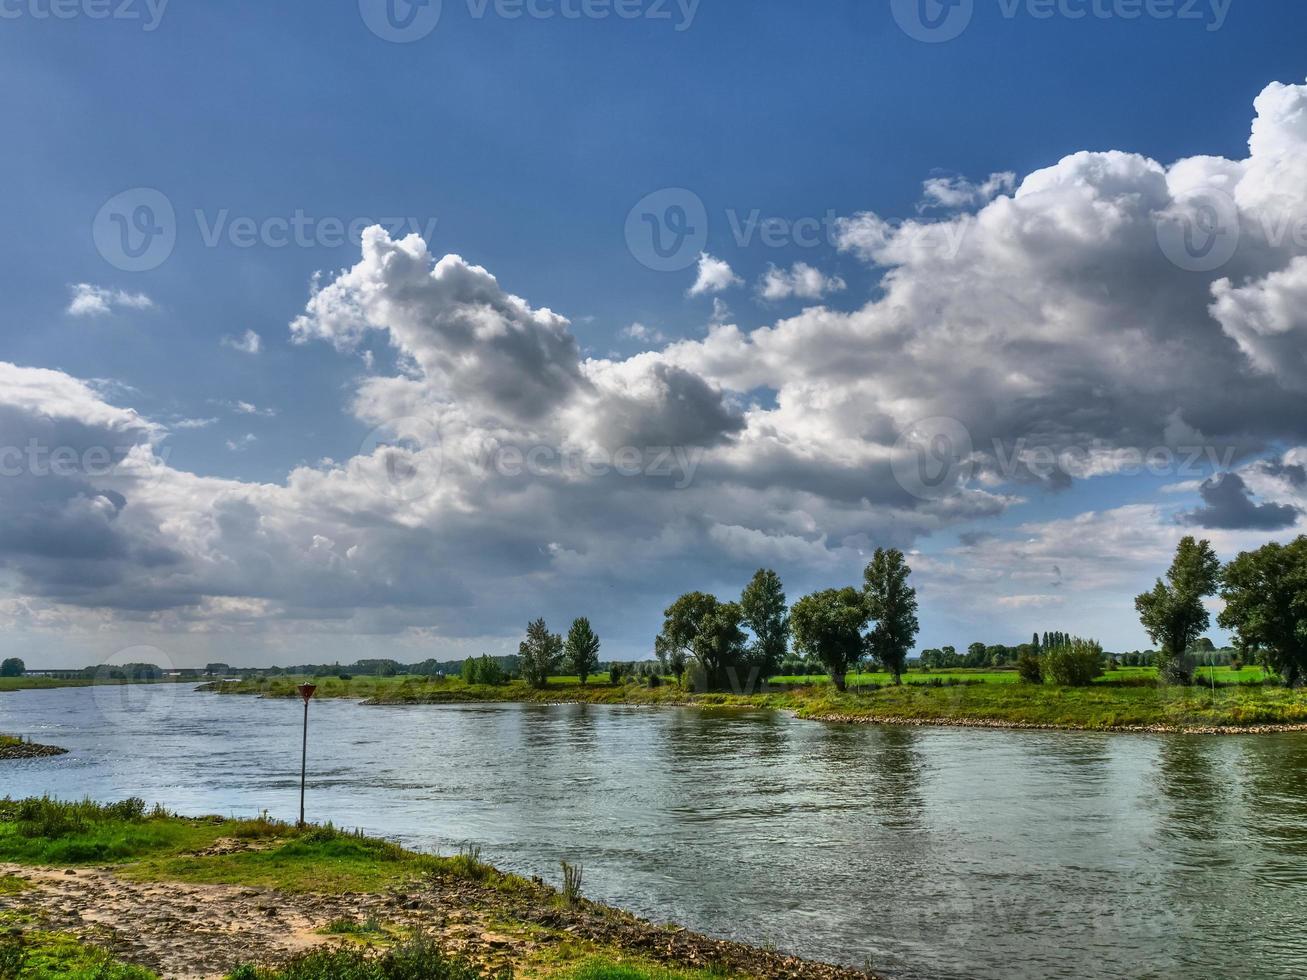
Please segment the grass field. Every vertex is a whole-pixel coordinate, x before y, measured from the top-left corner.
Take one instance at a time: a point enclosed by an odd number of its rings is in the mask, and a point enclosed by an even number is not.
[[[849,692],[841,694],[826,679],[780,678],[769,688],[750,694],[689,692],[670,682],[652,688],[638,683],[614,685],[595,680],[582,687],[572,678],[553,678],[545,689],[531,689],[520,681],[498,686],[466,685],[460,680],[419,677],[316,679],[320,698],[360,698],[371,704],[447,704],[484,702],[581,703],[763,708],[793,711],[799,717],[823,720],[1026,726],[1030,725],[1093,730],[1151,728],[1174,730],[1239,729],[1307,724],[1307,693],[1261,684],[1262,672],[1254,667],[1235,672],[1223,667],[1201,675],[1202,683],[1186,688],[1157,686],[1152,668],[1128,668],[1111,672],[1088,688],[1022,684],[1014,671],[944,671],[906,674],[902,687],[893,686],[887,674],[867,674],[851,680]],[[213,686],[220,693],[294,698],[300,678],[269,678]],[[1214,677],[1216,689],[1205,686]]]

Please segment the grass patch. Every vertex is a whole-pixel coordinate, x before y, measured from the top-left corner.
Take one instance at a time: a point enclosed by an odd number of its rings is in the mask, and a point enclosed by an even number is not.
[[[29,890],[32,886],[26,879],[13,875],[0,875],[0,896],[19,894],[20,893]]]
[[[492,686],[464,684],[461,680],[418,677],[336,679],[327,683],[325,696],[360,698],[377,705],[503,702],[538,703],[582,703],[775,709],[794,711],[799,717],[1045,725],[1098,730],[1118,727],[1251,728],[1268,725],[1307,724],[1307,693],[1265,684],[1261,668],[1247,667],[1241,670],[1203,668],[1194,688],[1158,687],[1153,668],[1123,668],[1107,672],[1086,688],[1022,684],[1015,670],[910,671],[900,688],[884,673],[862,674],[849,678],[850,691],[841,695],[827,680],[798,686],[812,678],[777,677],[766,691],[757,694],[693,693],[669,683],[653,689],[640,684],[611,685],[596,681],[584,686],[562,678],[537,691],[520,682]],[[222,693],[293,697],[299,678],[270,678],[213,686]]]
[[[229,974],[228,980],[481,980],[481,974],[467,961],[445,955],[432,940],[420,935],[381,953],[350,947],[316,950],[298,955],[279,967],[267,968],[244,966]]]
[[[145,969],[116,962],[107,951],[80,942],[72,937],[60,933],[29,932],[0,937],[0,977],[28,980],[151,980],[158,980],[157,975]]]

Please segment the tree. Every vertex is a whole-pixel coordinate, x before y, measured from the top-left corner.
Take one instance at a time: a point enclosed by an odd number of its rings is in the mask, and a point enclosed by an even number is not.
[[[893,675],[895,684],[900,684],[907,655],[914,643],[919,630],[916,591],[906,583],[912,571],[905,561],[903,553],[897,549],[878,549],[864,572],[864,594],[869,618],[877,622],[869,638],[870,653]]]
[[[797,650],[821,663],[838,691],[845,692],[847,672],[857,664],[866,649],[866,639],[863,634],[869,618],[865,597],[853,587],[821,591],[802,598],[795,604],[791,614],[791,625]]]
[[[735,681],[739,681],[738,672],[745,662],[747,636],[742,628],[743,612],[738,603],[722,603],[714,598],[700,619],[691,647],[692,653],[704,675],[707,685],[718,688],[726,687],[735,673]]]
[[[0,676],[7,677],[20,677],[24,676],[26,670],[24,661],[18,658],[7,658],[0,665]]]
[[[779,575],[770,569],[759,569],[743,591],[740,603],[744,623],[756,638],[750,650],[750,659],[758,667],[760,679],[765,680],[777,674],[788,651],[790,632],[790,623],[786,598]]]
[[[1162,645],[1158,657],[1162,680],[1174,683],[1189,683],[1192,679],[1192,666],[1185,656],[1189,647],[1209,626],[1210,616],[1202,600],[1216,591],[1221,566],[1207,540],[1197,541],[1192,535],[1181,539],[1165,582],[1159,578],[1153,590],[1139,595],[1135,603],[1143,625],[1153,642]]]
[[[1307,537],[1300,537],[1288,544],[1270,543],[1255,551],[1242,553],[1226,566],[1222,574],[1221,596],[1226,605],[1218,619],[1219,625],[1234,632],[1239,650],[1258,650],[1265,664],[1280,674],[1287,686],[1301,686],[1307,679]]]
[[[1036,654],[1037,655],[1041,648],[1040,637],[1037,632],[1033,634],[1031,646],[1033,647]]]
[[[550,675],[557,671],[561,663],[563,643],[561,636],[549,632],[545,621],[541,618],[529,624],[526,639],[519,644],[520,668],[523,677],[530,686],[538,689],[546,686]]]
[[[684,672],[687,660],[691,653],[691,648],[704,615],[709,612],[717,601],[715,597],[701,592],[691,592],[678,597],[664,612],[664,622],[663,629],[655,640],[655,653],[661,651],[667,660],[669,668],[679,679]],[[679,662],[679,672],[674,666]]]
[[[590,674],[597,671],[600,642],[587,618],[581,617],[575,620],[570,627],[565,646],[565,659],[569,673],[578,675],[581,684],[585,685]]]

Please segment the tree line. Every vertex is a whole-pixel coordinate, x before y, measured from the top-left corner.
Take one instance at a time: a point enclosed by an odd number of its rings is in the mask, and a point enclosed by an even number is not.
[[[1301,536],[1288,544],[1269,543],[1258,549],[1242,553],[1223,567],[1207,540],[1183,537],[1164,579],[1158,579],[1153,589],[1138,596],[1134,602],[1146,632],[1161,648],[1156,658],[1160,677],[1165,683],[1192,684],[1196,664],[1190,650],[1210,625],[1210,615],[1202,600],[1218,594],[1225,604],[1217,623],[1233,634],[1240,660],[1257,662],[1280,676],[1286,686],[1298,687],[1307,679],[1307,536]]]

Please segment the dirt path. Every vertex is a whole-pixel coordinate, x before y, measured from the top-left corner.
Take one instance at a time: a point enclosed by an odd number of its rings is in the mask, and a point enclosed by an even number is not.
[[[424,930],[448,952],[471,960],[490,973],[511,965],[517,975],[540,973],[521,966],[543,947],[578,940],[619,947],[626,953],[681,967],[721,967],[731,972],[797,980],[867,980],[867,973],[808,961],[655,924],[584,901],[574,908],[559,907],[546,893],[506,895],[490,887],[462,879],[435,878],[408,893],[320,895],[292,894],[246,887],[135,882],[118,877],[110,868],[63,870],[0,864],[0,874],[25,878],[33,888],[0,898],[0,907],[37,913],[41,929],[70,933],[109,950],[121,960],[149,968],[168,980],[216,980],[242,963],[276,963],[299,951],[343,941],[317,931],[338,918],[361,922],[371,917],[388,926]]]

